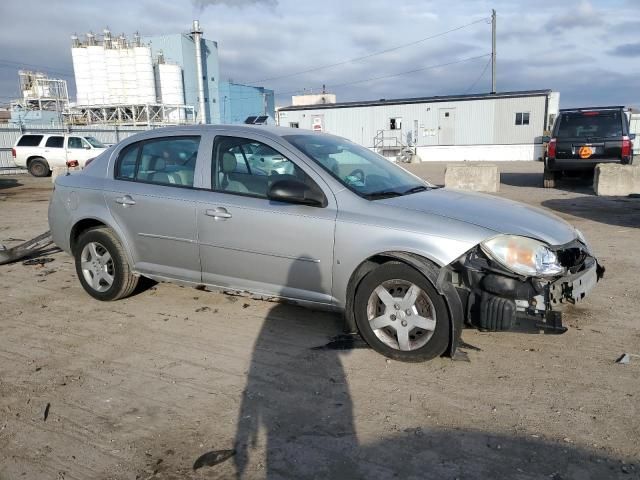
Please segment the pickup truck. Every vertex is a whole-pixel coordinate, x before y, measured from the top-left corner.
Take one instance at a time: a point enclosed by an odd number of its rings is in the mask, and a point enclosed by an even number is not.
[[[14,162],[18,167],[28,169],[31,174],[36,177],[45,177],[50,175],[53,167],[75,166],[84,167],[87,161],[101,154],[107,147],[99,141],[93,137],[76,134],[27,134],[22,135],[11,150]]]

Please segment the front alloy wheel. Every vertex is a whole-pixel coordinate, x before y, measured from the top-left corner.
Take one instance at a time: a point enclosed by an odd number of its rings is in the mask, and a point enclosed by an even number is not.
[[[355,319],[360,334],[373,349],[386,356],[400,361],[425,361],[443,354],[448,346],[450,333],[450,319],[444,299],[435,289],[429,280],[414,268],[399,262],[389,262],[380,266],[368,274],[361,282],[357,289],[354,304]]]
[[[399,279],[393,279],[384,282],[376,288],[370,295],[367,307],[367,315],[370,327],[378,338],[389,347],[403,351],[411,351],[423,347],[432,337],[436,327],[436,316],[435,309],[430,299],[420,287],[408,281]]]

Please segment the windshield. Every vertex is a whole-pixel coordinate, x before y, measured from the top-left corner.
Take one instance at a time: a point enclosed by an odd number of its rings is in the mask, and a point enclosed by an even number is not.
[[[561,114],[556,137],[562,138],[619,137],[623,136],[621,116],[621,111],[585,111],[583,112],[567,112]]]
[[[83,137],[95,148],[106,148],[106,145],[105,145],[101,142],[95,138],[90,136],[86,136],[88,137]]]
[[[310,134],[312,135],[289,135],[283,137],[308,156],[346,187],[361,196],[371,199],[405,195],[433,188],[432,186],[381,156],[361,146],[342,138],[325,135]]]

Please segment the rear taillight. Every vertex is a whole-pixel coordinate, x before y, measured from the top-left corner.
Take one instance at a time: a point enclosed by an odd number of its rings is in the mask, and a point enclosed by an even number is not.
[[[627,137],[623,137],[622,144],[622,154],[621,152],[622,157],[629,157],[631,154],[633,144],[631,140]]]
[[[12,157],[15,158],[16,158],[16,152],[15,148],[13,148],[11,149]]]
[[[68,160],[66,163],[67,167],[78,167],[79,163],[77,160]]]
[[[548,155],[548,157],[553,158],[555,158],[556,154],[556,139],[552,138],[549,142],[547,151]]]

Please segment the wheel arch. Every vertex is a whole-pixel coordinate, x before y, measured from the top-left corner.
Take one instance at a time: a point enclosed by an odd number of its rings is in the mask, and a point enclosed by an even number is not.
[[[27,168],[28,168],[32,161],[38,159],[44,161],[49,167],[49,164],[45,157],[44,157],[40,155],[32,155],[27,158],[26,163]]]
[[[460,339],[464,318],[464,312],[460,298],[454,286],[446,280],[447,267],[439,265],[432,260],[418,254],[401,251],[386,251],[371,256],[359,264],[350,277],[347,288],[345,311],[345,330],[352,332],[357,331],[355,319],[354,304],[355,292],[366,275],[382,264],[392,261],[399,261],[413,268],[422,274],[444,298],[451,321],[449,343],[444,355],[453,356]]]
[[[103,219],[101,219],[94,217],[84,217],[76,221],[70,229],[69,238],[69,246],[72,254],[75,254],[75,250],[77,242],[81,234],[86,231],[93,228],[104,227],[109,228],[120,242],[126,255],[127,262],[132,270],[134,265],[130,250],[128,245],[118,228]]]

